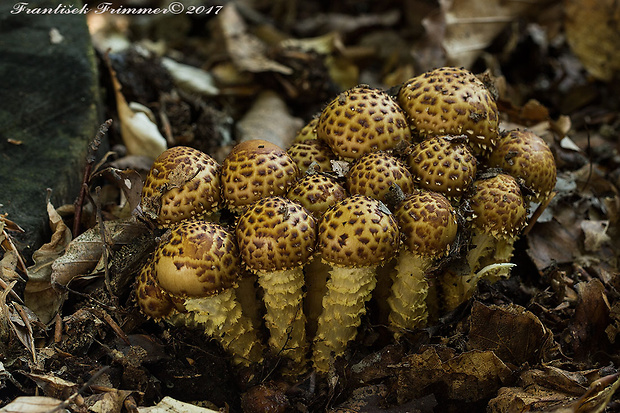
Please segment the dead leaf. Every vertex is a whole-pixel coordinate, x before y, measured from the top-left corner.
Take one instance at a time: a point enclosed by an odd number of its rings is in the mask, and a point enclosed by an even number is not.
[[[610,81],[614,75],[620,73],[620,55],[617,51],[617,40],[620,36],[620,4],[615,0],[564,0],[565,9],[564,19],[566,35],[569,44],[590,74],[601,80]]]
[[[443,394],[450,399],[471,402],[492,396],[510,376],[512,371],[492,352],[474,350],[449,358],[441,358],[434,347],[426,350],[422,353],[406,356],[399,365],[397,393],[398,402],[402,403],[408,400],[415,399],[431,392],[435,389],[442,389]]]
[[[23,372],[23,374],[33,380],[46,396],[47,396],[65,400],[78,390],[79,386],[75,383],[50,374],[42,374]]]
[[[520,306],[514,304],[502,306],[487,306],[475,300],[472,309],[470,323],[469,344],[472,349],[491,351],[507,364],[519,366],[527,362],[534,364],[538,363],[553,344],[553,338],[552,334],[533,313]]]
[[[504,27],[526,13],[533,11],[537,5],[542,4],[545,0],[521,1],[483,0],[440,0],[441,14],[437,17],[442,20],[445,27],[444,36],[441,43],[446,53],[447,64],[469,68],[484,49],[487,48]]]
[[[595,278],[587,282],[581,282],[575,286],[575,290],[578,292],[579,298],[569,336],[572,338],[572,346],[577,359],[583,359],[596,352],[601,349],[605,348],[606,338],[605,330],[609,324],[609,317],[610,307],[607,298],[604,286],[600,280]]]
[[[599,251],[602,245],[609,242],[611,239],[607,233],[609,226],[609,220],[582,220],[580,225],[585,237],[584,242],[584,247],[586,251],[593,252]]]
[[[124,400],[134,392],[126,390],[111,389],[102,394],[97,394],[84,398],[84,405],[88,407],[88,412],[99,413],[122,413]]]
[[[139,413],[219,413],[216,411],[211,409],[200,407],[187,403],[176,400],[170,397],[166,396],[156,405],[152,407],[139,407],[138,410]]]
[[[58,413],[69,413],[69,410],[65,409],[61,409],[55,410],[61,405],[62,401],[52,397],[36,396],[20,396],[7,405],[0,409],[0,412],[11,413],[49,413],[50,411],[54,411]]]

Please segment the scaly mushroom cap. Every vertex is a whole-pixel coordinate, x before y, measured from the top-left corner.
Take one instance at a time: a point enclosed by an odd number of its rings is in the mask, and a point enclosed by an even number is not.
[[[443,67],[425,73],[411,79],[399,90],[398,101],[407,116],[411,127],[421,138],[444,135],[459,135],[463,134],[467,136],[475,154],[482,154],[494,147],[498,138],[498,131],[499,115],[496,103],[491,93],[479,79],[469,71],[461,68]]]
[[[298,167],[285,150],[274,144],[263,140],[251,140],[240,143],[234,147],[224,160],[222,164],[222,193],[228,207],[235,211],[241,210],[248,205],[264,197],[284,195],[298,178],[300,174]]]
[[[240,263],[239,254],[234,235],[218,224],[210,222],[192,220],[183,222],[172,229],[167,239],[163,240],[154,253],[153,262],[153,271],[157,284],[170,295],[178,297],[200,297],[213,295],[233,286],[238,278]]]
[[[357,160],[349,170],[346,176],[347,189],[351,195],[356,194],[365,195],[379,200],[386,203],[386,196],[390,191],[390,186],[396,183],[405,194],[413,192],[413,182],[411,174],[405,165],[395,157],[383,152],[374,152],[365,155]]]
[[[409,196],[402,202],[398,206],[394,213],[397,219],[404,244],[413,254],[430,258],[438,258],[448,254],[457,234],[458,228],[455,211],[446,197],[436,192],[420,191]]]
[[[314,174],[308,174],[294,184],[287,194],[287,198],[301,205],[313,215],[316,219],[320,219],[323,214],[329,207],[346,198],[348,194],[344,187],[328,176],[316,173]]]
[[[318,122],[317,133],[319,138],[327,143],[335,154],[346,159],[357,159],[366,153],[393,148],[401,142],[409,142],[411,138],[404,113],[394,100],[385,92],[364,85],[360,85],[342,93],[338,97],[328,104],[321,114]]]
[[[320,222],[318,232],[318,244],[317,251],[322,254],[322,258],[335,266],[358,267],[375,265],[392,256],[398,250],[399,236],[399,229],[395,218],[381,201],[361,195],[355,195],[347,198],[329,208],[323,216]]]
[[[459,197],[471,186],[477,171],[477,161],[470,151],[467,145],[450,140],[443,137],[432,137],[415,145],[406,160],[415,183],[428,190],[441,193],[449,197]]]
[[[310,141],[317,139],[317,133],[316,129],[318,124],[318,117],[314,117],[305,125],[299,130],[293,140],[294,143]]]
[[[150,261],[141,268],[137,278],[136,295],[138,304],[142,312],[147,316],[157,320],[164,318],[171,314],[174,308],[171,297],[163,290],[159,287],[155,280],[153,275],[152,262]]]
[[[497,146],[492,153],[488,161],[488,166],[501,168],[506,172],[516,178],[519,183],[533,192],[535,200],[539,201],[549,196],[556,183],[556,164],[552,153],[546,142],[534,133],[524,130],[513,130],[500,139]]]
[[[475,181],[473,187],[474,192],[470,200],[470,205],[474,216],[471,224],[475,230],[490,234],[497,238],[513,238],[517,236],[526,224],[527,213],[523,198],[517,181],[511,176],[506,174],[499,174],[494,177]]]
[[[236,227],[236,235],[243,262],[251,269],[255,271],[278,271],[298,267],[307,262],[314,250],[316,242],[316,221],[302,206],[288,199],[280,197],[269,197],[260,200],[248,208],[239,218]]]
[[[198,217],[214,210],[219,204],[221,199],[220,190],[220,165],[208,155],[196,149],[183,146],[177,146],[164,151],[154,162],[147,176],[142,189],[141,207],[145,214],[155,220],[159,225],[167,227],[180,221],[194,217]]]
[[[302,174],[306,172],[314,161],[315,165],[315,171],[327,172],[332,171],[331,160],[336,158],[336,157],[331,150],[324,142],[317,140],[309,140],[309,141],[293,143],[287,151],[288,153],[298,166]]]

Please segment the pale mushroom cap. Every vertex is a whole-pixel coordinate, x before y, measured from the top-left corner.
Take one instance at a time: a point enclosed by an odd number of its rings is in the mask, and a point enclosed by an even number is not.
[[[512,238],[517,236],[527,223],[527,212],[518,182],[511,176],[506,174],[500,174],[494,177],[475,181],[473,187],[473,194],[470,199],[470,205],[474,215],[472,225],[475,230],[490,234],[498,238]]]
[[[220,165],[208,155],[194,148],[182,146],[177,146],[164,151],[154,162],[147,176],[142,189],[141,207],[147,216],[154,218],[160,225],[169,226],[177,222],[210,212],[218,206],[221,200],[220,175]]]
[[[327,105],[321,114],[318,122],[317,133],[319,138],[327,143],[335,154],[346,159],[357,159],[366,153],[390,149],[402,142],[409,142],[411,138],[405,115],[396,102],[385,92],[361,85],[344,92]]]
[[[322,174],[308,174],[294,184],[287,194],[287,198],[298,203],[308,210],[316,219],[320,219],[323,214],[329,207],[346,198],[348,194],[345,188],[334,179]]]
[[[499,112],[495,101],[491,93],[479,79],[466,69],[451,67],[443,67],[425,73],[413,78],[406,82],[399,92],[398,101],[406,114],[411,127],[421,138],[444,135],[466,135],[476,154],[486,152],[495,146],[498,136]]]
[[[183,222],[172,229],[167,239],[163,240],[154,253],[153,262],[154,275],[158,285],[169,294],[178,297],[199,297],[212,295],[231,287],[237,282],[240,266],[239,254],[234,235],[218,224],[210,222],[192,220]]]
[[[317,250],[325,260],[336,266],[358,267],[375,265],[392,256],[398,250],[399,236],[399,229],[395,218],[383,203],[375,199],[360,195],[353,195],[329,208],[322,217],[319,225]]]
[[[390,191],[390,186],[394,184],[398,185],[405,194],[412,192],[414,188],[411,174],[405,165],[395,157],[384,152],[374,152],[365,155],[354,162],[346,176],[346,183],[348,191],[351,195],[356,194],[365,195],[379,200],[386,203],[386,197]]]
[[[437,258],[448,254],[457,234],[458,228],[456,213],[447,198],[438,193],[427,191],[420,191],[410,195],[402,202],[398,206],[394,213],[397,219],[404,245],[413,253],[420,256],[431,258]]]
[[[260,200],[252,205],[239,217],[235,231],[242,259],[248,268],[255,271],[277,271],[301,266],[307,262],[314,251],[316,242],[316,221],[302,206],[288,199],[280,197],[269,197]]]
[[[299,168],[285,150],[272,143],[262,140],[252,140],[243,142],[235,146],[224,160],[222,164],[222,194],[228,207],[234,210],[240,210],[259,199],[269,196],[284,195],[298,178],[300,174]]]
[[[488,166],[501,168],[506,172],[517,179],[519,183],[533,192],[535,199],[546,198],[556,186],[557,170],[554,158],[550,148],[544,140],[532,132],[524,130],[513,130],[500,139],[497,146],[489,157]]]
[[[315,139],[309,141],[293,143],[287,151],[288,153],[295,162],[300,170],[302,174],[306,172],[314,162],[315,171],[327,172],[332,171],[331,160],[336,158],[336,157],[329,147],[323,142]]]
[[[433,137],[414,145],[414,146],[406,161],[415,183],[421,187],[428,190],[441,193],[449,197],[460,197],[471,186],[477,171],[477,161],[466,144],[452,141],[445,137]]]

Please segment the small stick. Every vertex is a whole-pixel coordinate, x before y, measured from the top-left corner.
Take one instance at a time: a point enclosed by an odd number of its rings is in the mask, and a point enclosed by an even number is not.
[[[101,143],[103,137],[107,132],[112,123],[112,119],[107,119],[100,127],[96,135],[89,146],[89,152],[87,156],[87,161],[84,172],[80,193],[76,201],[73,228],[73,236],[76,237],[79,235],[80,224],[83,206],[85,197],[88,190],[88,186],[93,165],[96,159],[96,153]]]

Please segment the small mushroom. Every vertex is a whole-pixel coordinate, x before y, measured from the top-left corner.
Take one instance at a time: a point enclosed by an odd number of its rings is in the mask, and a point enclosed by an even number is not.
[[[298,367],[303,366],[307,348],[305,332],[305,319],[302,306],[304,279],[303,267],[309,260],[315,248],[316,240],[316,221],[302,206],[282,197],[267,197],[253,204],[239,217],[235,231],[243,262],[252,271],[258,274],[258,281],[264,292],[264,301],[266,309],[265,320],[270,333],[269,344],[273,351],[293,360]]]
[[[390,192],[390,187],[395,184],[406,194],[413,192],[413,182],[411,174],[405,165],[395,157],[385,152],[380,151],[366,154],[355,161],[347,173],[346,178],[346,183],[348,191],[351,195],[356,194],[365,195],[379,200],[386,204],[388,203],[386,198]]]
[[[361,321],[361,317],[365,312],[365,303],[369,299],[376,284],[375,270],[382,263],[393,256],[398,249],[399,231],[396,220],[384,204],[375,199],[360,195],[354,195],[343,200],[328,209],[320,221],[318,233],[318,250],[323,260],[327,261],[332,267],[327,285],[327,292],[323,299],[323,310],[318,319],[318,325],[313,348],[313,365],[318,372],[328,372],[331,359],[342,355],[349,341],[354,339]]]
[[[346,160],[356,159],[367,153],[394,148],[402,142],[411,142],[411,137],[405,115],[400,107],[386,92],[363,85],[359,85],[342,93],[327,105],[320,115],[317,127],[318,138],[326,142],[335,154]]]
[[[398,222],[404,247],[400,249],[393,278],[392,293],[388,300],[391,311],[389,317],[389,323],[396,337],[400,336],[403,331],[426,326],[428,315],[426,303],[429,286],[426,276],[438,259],[447,255],[456,237],[458,228],[455,211],[448,200],[442,194],[426,191],[420,191],[408,196],[404,201],[399,204],[394,213]]]
[[[442,67],[422,74],[407,81],[399,91],[398,102],[406,114],[410,125],[414,133],[423,138],[446,135],[466,135],[469,143],[476,155],[488,155],[497,142],[498,134],[499,112],[493,95],[475,75],[466,69],[453,67]]]
[[[518,182],[532,193],[528,200],[534,202],[544,202],[549,196],[555,187],[557,171],[553,154],[545,141],[531,131],[515,129],[509,132],[499,140],[498,144],[489,158],[488,166],[501,168],[507,173],[514,177]]]
[[[311,166],[315,172],[328,172],[332,170],[331,161],[332,159],[336,160],[336,157],[328,146],[323,142],[315,139],[302,142],[293,143],[287,151],[290,156],[296,163],[303,175]]]
[[[307,174],[293,185],[287,194],[287,198],[301,205],[308,210],[318,221],[328,208],[337,202],[342,200],[348,196],[346,189],[334,179],[324,174],[315,173],[313,174]]]
[[[527,223],[527,212],[519,185],[513,177],[503,173],[492,177],[475,181],[473,185],[473,194],[469,201],[473,216],[471,220],[472,233],[471,246],[466,256],[466,274],[459,271],[446,273],[442,281],[446,309],[450,310],[471,296],[479,280],[483,277],[495,282],[501,277],[509,276],[511,266],[510,262],[514,248],[514,243]]]
[[[175,307],[189,314],[193,321],[203,328],[208,336],[217,340],[232,356],[235,364],[248,365],[262,360],[262,348],[250,319],[242,314],[241,307],[235,297],[235,287],[240,266],[239,252],[233,235],[219,224],[203,221],[187,220],[174,227],[158,246],[149,265],[141,271],[137,287],[138,304],[146,314],[155,318],[170,318],[174,313]]]
[[[220,203],[220,165],[208,155],[194,148],[183,146],[177,146],[164,151],[154,162],[146,178],[142,189],[141,204],[142,212],[161,226],[168,227],[183,220],[193,218],[202,218],[216,209]]]
[[[269,196],[284,196],[299,176],[300,172],[298,167],[285,150],[274,144],[263,140],[251,140],[237,144],[226,157],[222,163],[222,195],[228,208],[235,212],[242,212],[246,207],[260,199]]]
[[[415,184],[425,189],[442,194],[451,199],[459,200],[472,184],[477,171],[477,161],[466,144],[452,140],[448,137],[433,137],[414,145],[406,160]]]
[[[293,143],[302,142],[312,141],[318,139],[316,130],[318,123],[318,116],[314,117],[305,125],[299,130],[293,140]]]

